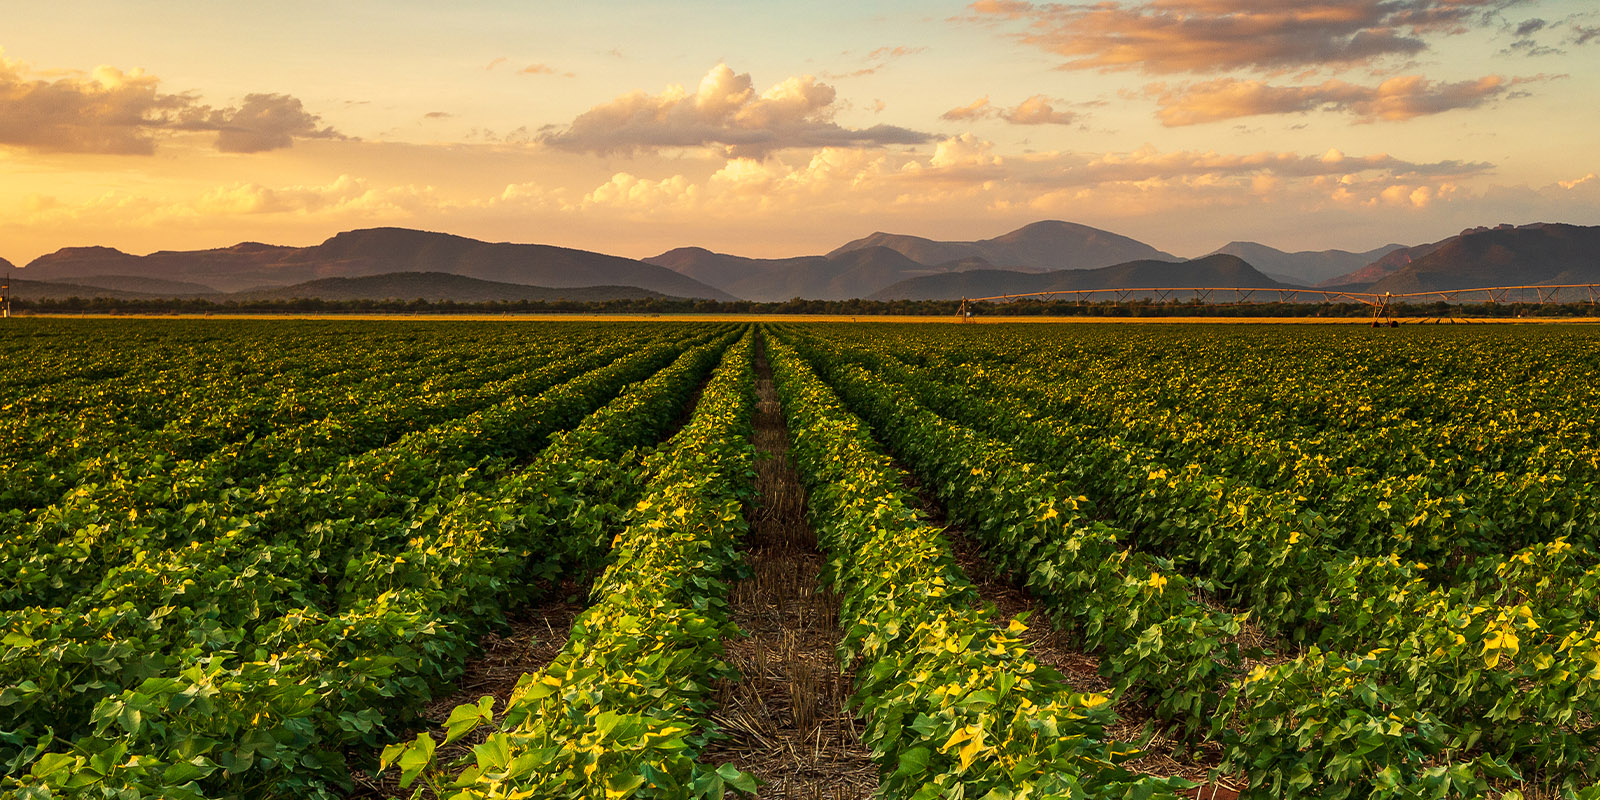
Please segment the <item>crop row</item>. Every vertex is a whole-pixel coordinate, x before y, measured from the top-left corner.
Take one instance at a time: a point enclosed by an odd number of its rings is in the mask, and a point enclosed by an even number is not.
[[[934,334],[831,337],[850,348],[869,347],[1001,396],[1021,398],[1034,410],[1087,430],[1116,429],[1123,441],[1159,453],[1167,470],[1193,463],[1290,498],[1325,517],[1349,550],[1438,562],[1449,556],[1491,554],[1560,538],[1588,547],[1600,538],[1600,462],[1594,456],[1600,421],[1583,399],[1593,391],[1581,377],[1594,357],[1586,342],[1554,337],[1502,343],[1486,336],[1467,346],[1420,348],[1406,342],[1398,352],[1331,334],[1265,337],[1229,331],[1229,335],[1165,336],[1059,336],[966,337],[951,343]],[[1431,576],[1437,583],[1472,579],[1438,567]],[[1530,392],[1529,372],[1540,376]]]
[[[51,385],[7,404],[5,418],[0,421],[0,458],[14,478],[0,496],[4,507],[23,509],[38,506],[63,490],[87,482],[111,481],[150,462],[201,458],[214,449],[357,408],[374,399],[446,383],[463,386],[497,380],[519,371],[517,361],[461,347],[440,353],[392,345],[383,337],[356,347],[332,347],[319,336],[255,338],[230,344],[200,342],[176,358],[170,348],[190,343],[179,341],[146,350],[128,346],[92,352],[100,359],[129,361],[133,371],[117,379]],[[23,375],[41,368],[25,359],[12,363]],[[564,352],[565,347],[534,347],[527,355]]]
[[[69,406],[47,414],[31,413],[24,401],[12,410],[13,436],[4,451],[10,479],[0,493],[0,506],[15,509],[0,521],[0,530],[9,529],[24,518],[20,511],[49,505],[70,490],[75,501],[96,500],[101,490],[119,491],[124,484],[187,466],[240,460],[242,454],[270,453],[273,442],[293,442],[297,435],[327,429],[332,441],[342,441],[340,422],[355,422],[388,404],[403,400],[413,407],[450,409],[441,399],[469,402],[476,392],[501,388],[516,391],[515,380],[545,361],[565,359],[592,350],[580,336],[571,341],[535,347],[512,356],[456,348],[440,353],[354,348],[369,355],[371,363],[330,361],[313,348],[327,346],[316,339],[305,340],[273,360],[243,368],[188,362],[183,380],[171,387],[144,386],[130,394],[94,384],[36,404]],[[332,448],[303,445],[288,451],[298,459]],[[132,413],[142,418],[138,423],[112,418]],[[359,447],[365,437],[351,435],[352,444]],[[257,470],[270,475],[271,463]]]
[[[555,362],[522,383],[539,395],[501,394],[493,405],[412,433],[340,463],[348,442],[374,441],[380,436],[353,436],[328,448],[335,452],[285,460],[251,460],[268,471],[263,482],[235,477],[234,464],[211,462],[215,470],[176,468],[167,473],[181,476],[200,498],[175,508],[138,508],[136,497],[171,490],[164,473],[140,480],[127,506],[108,499],[104,506],[93,498],[40,512],[36,520],[0,545],[5,558],[0,580],[0,601],[11,607],[66,604],[103,581],[108,573],[139,554],[203,545],[231,529],[249,528],[251,539],[299,529],[294,546],[311,552],[362,534],[359,529],[404,511],[434,490],[434,475],[466,469],[483,459],[526,451],[543,437],[572,423],[604,396],[660,367],[674,353],[671,345],[658,345],[586,375],[616,355],[616,351]],[[278,473],[273,462],[294,464],[294,471]],[[553,391],[551,386],[576,375],[581,376]],[[363,417],[382,426],[384,418]]]
[[[1153,713],[1195,731],[1210,728],[1225,683],[1239,671],[1242,656],[1236,641],[1245,619],[1202,602],[1208,586],[1176,572],[1171,562],[1126,547],[1131,534],[1094,518],[1058,472],[1020,458],[1010,446],[943,419],[859,365],[824,357],[800,345],[842,398],[867,421],[893,452],[930,485],[949,513],[979,543],[986,558],[1028,588],[1052,613],[1056,626],[1071,631],[1101,658],[1102,672],[1120,690],[1149,691]]]
[[[740,561],[734,545],[746,529],[744,509],[753,476],[753,455],[747,440],[753,407],[750,334],[733,347],[704,390],[688,425],[644,462],[650,481],[614,544],[610,563],[593,589],[594,604],[579,617],[563,650],[546,669],[522,677],[497,721],[491,698],[456,708],[447,722],[446,744],[482,727],[489,731],[472,752],[472,765],[460,771],[438,762],[435,740],[426,732],[410,743],[385,749],[383,760],[400,768],[404,786],[421,776],[439,797],[721,797],[728,786],[751,792],[754,780],[730,767],[713,768],[697,761],[698,752],[716,731],[707,718],[713,681],[731,674],[721,657],[723,639],[737,633],[728,618],[725,582]]]
[[[1117,766],[1136,750],[1106,739],[1103,728],[1114,719],[1107,695],[1075,693],[1057,672],[1034,662],[1018,635],[1026,628],[1021,620],[998,625],[954,563],[947,543],[914,510],[900,471],[877,449],[866,425],[849,413],[795,352],[779,341],[770,341],[774,378],[790,428],[792,456],[807,486],[811,520],[828,555],[828,576],[842,597],[841,624],[846,633],[841,648],[859,677],[854,703],[867,720],[865,739],[881,769],[880,797],[1166,797],[1183,783],[1134,776]]]
[[[1595,674],[1582,665],[1594,646],[1594,625],[1580,614],[1537,618],[1528,604],[1529,581],[1513,579],[1521,560],[1547,562],[1566,548],[1560,542],[1500,560],[1498,594],[1469,599],[1428,585],[1419,566],[1393,559],[1350,558],[1316,540],[1313,516],[1248,500],[1248,487],[1229,486],[1192,469],[1175,475],[1150,467],[1151,457],[1128,449],[1086,454],[1085,445],[1106,440],[1053,419],[1036,419],[1030,409],[898,372],[942,411],[999,432],[1068,469],[1055,479],[1071,485],[1122,485],[1107,507],[1130,520],[1142,546],[1155,544],[1190,557],[1192,563],[1253,607],[1264,621],[1283,629],[1285,609],[1302,625],[1312,624],[1325,650],[1248,676],[1227,702],[1233,709],[1232,767],[1246,768],[1262,792],[1296,790],[1307,796],[1334,796],[1373,781],[1420,790],[1427,787],[1472,791],[1487,777],[1507,774],[1505,756],[1578,782],[1593,769],[1594,732],[1581,721],[1593,717]],[[915,401],[904,396],[888,399],[882,418],[898,403],[898,414],[909,415]]]
[[[313,484],[317,494],[293,519],[316,520],[307,527],[236,524],[211,541],[135,562],[111,581],[106,604],[57,618],[53,609],[12,613],[1,665],[25,678],[0,701],[14,715],[7,726],[22,789],[124,787],[166,797],[324,794],[348,781],[343,749],[376,746],[460,668],[475,636],[543,579],[583,567],[614,508],[637,482],[637,460],[620,452],[662,433],[722,346],[716,340],[691,349],[672,367],[634,386],[567,435],[559,435],[524,469],[514,459],[632,382],[650,376],[675,350],[657,346],[529,400],[517,400],[403,440],[390,456],[376,457]],[[370,516],[342,504],[353,500],[373,504]],[[404,504],[380,513],[397,496]]]

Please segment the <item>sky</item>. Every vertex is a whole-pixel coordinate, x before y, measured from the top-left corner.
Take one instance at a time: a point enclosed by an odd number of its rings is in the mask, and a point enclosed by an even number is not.
[[[244,241],[310,246],[346,229],[397,226],[643,257],[686,245],[763,258],[820,253],[876,230],[956,240],[990,238],[1039,219],[1064,219],[1131,236],[1178,255],[1198,256],[1239,239],[1290,250],[1364,249],[1439,240],[1472,226],[1543,221],[1600,225],[1600,11],[1594,0],[1107,0],[1091,3],[979,2],[609,2],[284,0],[267,3],[59,1],[8,4],[0,34],[0,256],[20,266],[59,247],[101,245],[136,253],[221,247]]]

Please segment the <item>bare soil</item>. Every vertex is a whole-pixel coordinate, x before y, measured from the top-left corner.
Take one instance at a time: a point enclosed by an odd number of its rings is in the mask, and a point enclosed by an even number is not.
[[[482,696],[493,696],[496,718],[504,712],[509,695],[524,674],[540,672],[550,664],[566,645],[573,622],[585,607],[573,600],[584,596],[587,586],[568,581],[555,589],[546,603],[521,609],[514,618],[508,632],[487,634],[480,642],[482,655],[468,663],[452,694],[437,698],[424,710],[423,717],[431,724],[425,729],[437,741],[443,741],[445,733],[443,724],[457,705],[477,702]],[[399,771],[392,769],[376,775],[360,769],[351,771],[356,787],[350,798],[410,798],[413,790],[399,788]],[[488,734],[488,729],[482,729],[438,749],[437,763],[448,764],[468,755]]]
[[[758,400],[753,439],[758,452],[755,483],[760,500],[752,515],[745,555],[752,576],[731,586],[730,602],[733,619],[748,636],[725,643],[729,659],[743,677],[717,686],[719,709],[712,718],[728,738],[716,743],[700,756],[705,763],[731,763],[761,781],[760,798],[852,800],[871,797],[877,787],[877,769],[859,738],[860,724],[846,708],[854,677],[842,671],[834,651],[841,638],[838,599],[820,585],[819,576],[824,560],[807,519],[804,488],[788,457],[787,428],[773,387],[763,345],[759,350],[756,364]]]

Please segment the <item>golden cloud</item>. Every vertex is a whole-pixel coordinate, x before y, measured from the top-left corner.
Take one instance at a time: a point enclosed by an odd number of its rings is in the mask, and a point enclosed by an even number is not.
[[[1456,34],[1487,21],[1488,13],[1506,4],[1504,0],[1305,0],[1265,3],[1254,0],[1150,0],[1139,2],[1110,1],[1091,4],[1030,3],[1017,0],[980,0],[969,7],[974,19],[1001,24],[1022,24],[1019,40],[1065,58],[1061,66],[1067,69],[1134,70],[1156,73],[1207,73],[1243,69],[1276,69],[1353,65],[1391,56],[1412,56],[1429,48],[1425,36]]]
[[[601,154],[635,154],[669,148],[719,147],[732,156],[763,157],[775,151],[792,148],[863,147],[921,143],[931,138],[926,134],[890,125],[878,125],[863,129],[844,128],[833,121],[836,90],[808,75],[789,78],[757,96],[749,74],[737,74],[724,63],[710,70],[693,93],[676,84],[657,95],[635,90],[582,113],[565,128],[540,137],[540,141],[555,148]]]
[[[989,118],[1000,119],[1013,124],[1026,125],[1053,124],[1073,124],[1079,118],[1075,112],[1056,110],[1052,104],[1058,102],[1044,95],[1033,95],[1011,109],[992,106],[987,96],[967,105],[952,109],[941,115],[942,119],[954,121],[967,121]]]
[[[1543,78],[1507,79],[1497,74],[1460,82],[1435,82],[1415,74],[1388,79],[1375,86],[1365,86],[1334,79],[1312,86],[1278,86],[1263,81],[1228,78],[1177,86],[1155,83],[1146,87],[1146,94],[1155,97],[1160,107],[1157,115],[1166,126],[1182,126],[1250,116],[1307,112],[1320,109],[1351,114],[1364,121],[1397,121],[1459,109],[1474,108],[1506,95],[1513,85]]]
[[[50,80],[31,77],[27,66],[0,54],[0,145],[45,152],[147,155],[155,152],[158,134],[173,131],[216,132],[215,146],[222,152],[251,153],[290,147],[297,138],[345,138],[330,127],[320,127],[320,117],[306,111],[299,99],[280,94],[248,94],[239,107],[219,109],[200,103],[192,95],[161,93],[158,79],[140,70],[125,71],[103,65],[87,75],[71,75]]]

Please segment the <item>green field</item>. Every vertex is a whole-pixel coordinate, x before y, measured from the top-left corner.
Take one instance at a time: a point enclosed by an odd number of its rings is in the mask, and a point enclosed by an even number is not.
[[[451,797],[782,797],[758,760],[724,755],[751,744],[727,705],[754,673],[740,655],[742,588],[763,573],[755,537],[782,505],[770,465],[791,464],[805,501],[792,512],[821,565],[846,712],[878,796],[893,798],[1206,797],[1223,788],[1251,797],[1600,797],[1600,333],[1586,326],[954,325],[709,321],[11,320],[0,327],[0,793],[16,797],[309,798],[428,791]],[[552,656],[482,702],[463,685],[497,635],[566,596],[582,607],[569,632],[546,624]],[[974,563],[1018,590],[1033,616],[1008,620]],[[1055,667],[1039,635],[1046,629],[1087,672]],[[764,406],[778,438],[757,450]]]

